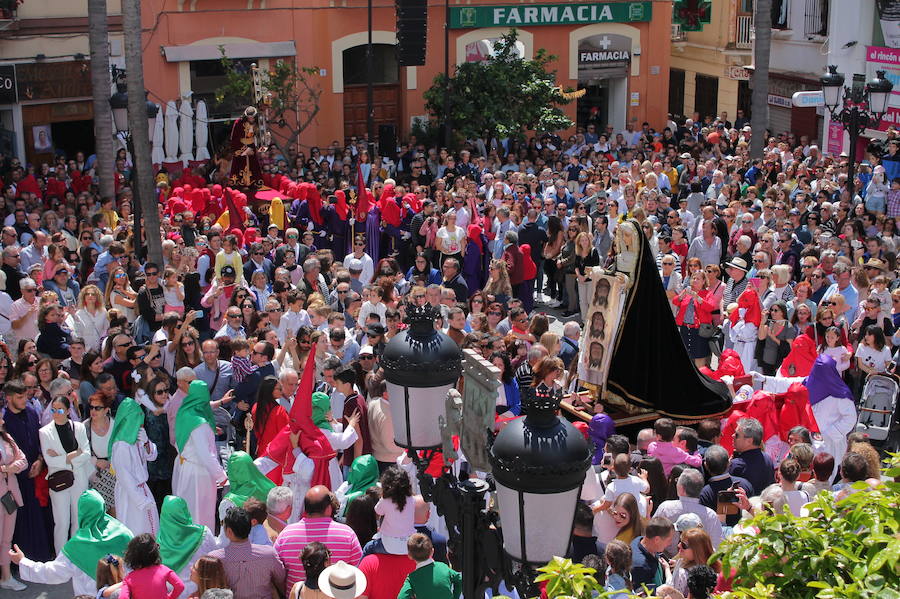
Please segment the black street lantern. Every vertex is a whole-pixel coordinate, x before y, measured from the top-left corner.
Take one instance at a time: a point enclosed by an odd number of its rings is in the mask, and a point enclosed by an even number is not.
[[[850,143],[848,166],[847,188],[852,197],[854,193],[857,146],[857,140],[866,128],[876,128],[887,111],[893,84],[885,78],[885,71],[877,71],[876,77],[864,83],[864,76],[860,74],[853,75],[853,84],[849,88],[844,86],[845,78],[843,74],[838,72],[835,65],[829,65],[827,72],[820,77],[825,105],[829,112],[832,120],[841,124],[848,134]]]
[[[440,315],[439,309],[427,304],[423,306],[408,305],[405,321],[410,327],[397,335],[386,345],[380,360],[380,366],[384,369],[393,422],[395,442],[400,447],[415,450],[440,448],[442,441],[439,420],[445,413],[445,405],[448,391],[455,386],[462,372],[462,352],[456,343],[444,333],[434,328],[434,322]]]
[[[562,394],[558,391],[536,392],[532,387],[522,390],[522,405],[526,418],[513,420],[500,431],[493,443],[490,456],[502,528],[504,550],[513,560],[528,565],[544,565],[554,557],[565,555],[570,542],[574,513],[587,470],[591,463],[592,452],[584,436],[568,421],[557,416]]]

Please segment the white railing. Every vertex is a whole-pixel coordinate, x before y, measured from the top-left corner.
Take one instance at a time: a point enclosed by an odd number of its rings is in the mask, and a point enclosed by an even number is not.
[[[753,16],[749,15],[737,15],[737,21],[735,47],[742,49],[748,49],[752,48],[753,34]]]

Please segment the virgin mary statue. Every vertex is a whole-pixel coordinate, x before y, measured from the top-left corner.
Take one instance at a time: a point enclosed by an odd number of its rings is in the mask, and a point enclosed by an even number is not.
[[[629,228],[618,248],[612,274],[628,276],[628,284],[615,338],[607,379],[607,393],[613,400],[620,400],[637,407],[652,410],[678,420],[697,420],[722,414],[730,409],[732,402],[727,386],[700,373],[689,356],[680,336],[648,242],[637,221],[630,219],[618,226]]]

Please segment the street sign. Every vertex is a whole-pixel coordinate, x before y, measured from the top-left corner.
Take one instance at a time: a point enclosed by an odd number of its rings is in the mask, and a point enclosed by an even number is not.
[[[824,96],[822,91],[801,91],[793,94],[791,99],[793,106],[800,107],[813,107],[824,106]]]

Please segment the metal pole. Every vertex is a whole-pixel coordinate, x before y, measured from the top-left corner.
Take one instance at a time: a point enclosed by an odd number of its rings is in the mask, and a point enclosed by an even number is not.
[[[849,115],[849,130],[848,130],[850,142],[847,188],[849,192],[851,202],[853,201],[855,190],[855,186],[854,182],[855,176],[855,165],[857,150],[857,141],[860,134],[860,114],[857,106],[853,106],[850,110]]]
[[[366,59],[367,101],[367,134],[369,149],[373,147],[375,136],[373,87],[373,4],[372,0],[368,0],[367,5],[367,19],[368,19]]]
[[[463,520],[462,525],[462,563],[463,599],[479,599],[478,588],[481,582],[476,574],[481,570],[477,568],[476,541],[479,514],[485,509],[485,501],[484,497],[489,487],[485,481],[478,479],[469,479],[458,484],[462,499]]]
[[[449,41],[450,37],[450,5],[449,0],[445,0],[444,48],[444,70],[446,81],[444,93],[444,112],[445,116],[444,137],[444,144],[449,150],[451,146],[452,134],[452,120],[450,98],[450,45]]]

